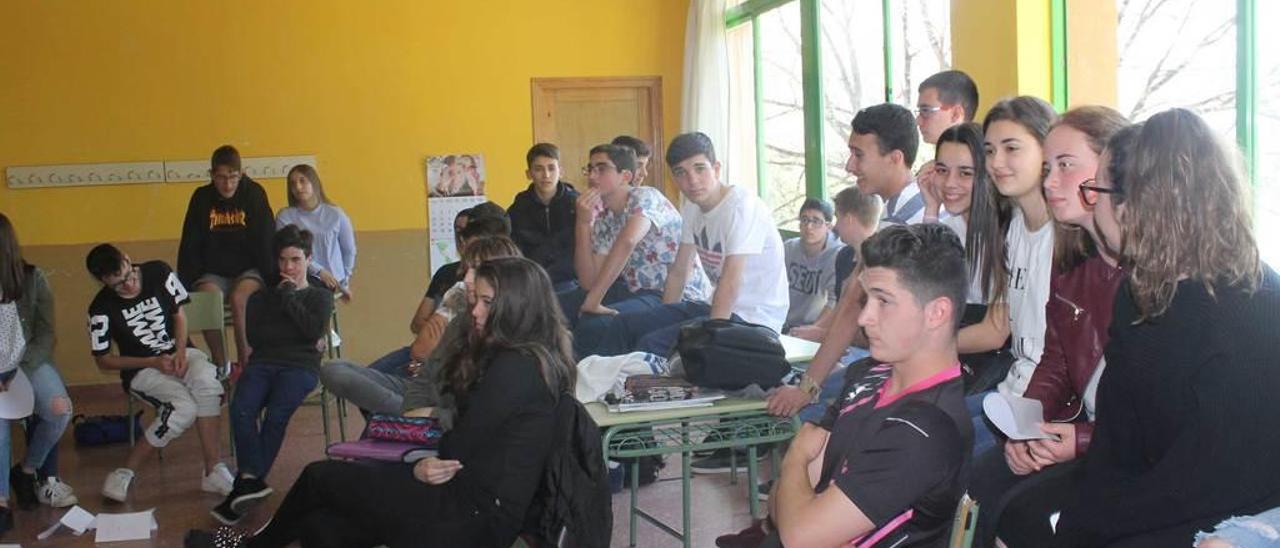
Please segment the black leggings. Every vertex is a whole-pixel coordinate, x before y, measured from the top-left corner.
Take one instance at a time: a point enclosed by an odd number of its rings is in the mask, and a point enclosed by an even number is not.
[[[441,546],[487,546],[501,541],[491,538],[494,529],[482,513],[445,486],[429,485],[414,478],[411,465],[336,461],[320,461],[309,464],[288,493],[267,527],[247,544],[250,548],[283,547],[298,540],[303,548],[347,548],[368,547],[385,544],[393,548]]]

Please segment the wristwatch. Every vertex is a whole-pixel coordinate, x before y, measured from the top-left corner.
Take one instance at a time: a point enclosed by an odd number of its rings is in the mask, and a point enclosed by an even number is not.
[[[809,394],[811,402],[817,402],[820,392],[820,386],[809,376],[805,373],[801,378],[798,388],[803,391]]]

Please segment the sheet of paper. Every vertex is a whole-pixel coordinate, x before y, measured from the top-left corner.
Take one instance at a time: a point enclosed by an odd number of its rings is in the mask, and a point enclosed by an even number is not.
[[[1007,396],[994,391],[983,399],[983,409],[988,418],[1008,437],[1015,440],[1050,439],[1055,437],[1043,432],[1040,427],[1043,422],[1043,406],[1039,400],[1013,396]]]
[[[77,535],[92,527],[94,523],[95,516],[77,505],[66,512],[59,522],[64,525],[73,530]]]
[[[145,540],[150,538],[154,522],[152,509],[147,511],[121,514],[99,514],[96,521],[97,531],[95,543],[133,540]]]
[[[21,548],[21,544],[0,544],[0,548]]]

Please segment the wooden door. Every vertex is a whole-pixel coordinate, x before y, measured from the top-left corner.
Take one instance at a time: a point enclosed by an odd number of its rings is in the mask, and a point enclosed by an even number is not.
[[[661,128],[661,77],[552,78],[535,78],[531,80],[532,92],[533,132],[535,141],[554,143],[560,148],[562,177],[582,190],[586,188],[586,179],[581,170],[588,162],[588,152],[593,146],[609,142],[616,136],[624,134],[635,136],[649,143],[654,152],[648,167],[649,176],[643,183],[665,191],[665,171],[662,159],[665,144]]]

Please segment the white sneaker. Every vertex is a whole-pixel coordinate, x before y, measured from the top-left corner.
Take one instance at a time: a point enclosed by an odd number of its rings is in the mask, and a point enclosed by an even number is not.
[[[134,471],[126,468],[118,468],[109,474],[105,479],[102,491],[103,496],[112,500],[122,503],[126,501],[129,487],[135,475]]]
[[[70,486],[62,482],[56,477],[50,477],[37,487],[36,493],[37,499],[40,503],[56,508],[62,508],[71,506],[78,503],[78,499]]]
[[[203,491],[226,496],[232,491],[234,481],[234,477],[230,472],[224,463],[217,463],[209,474],[203,477],[201,487]]]

